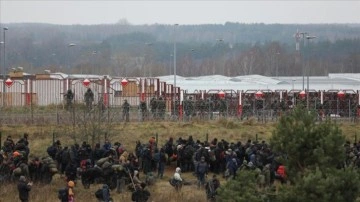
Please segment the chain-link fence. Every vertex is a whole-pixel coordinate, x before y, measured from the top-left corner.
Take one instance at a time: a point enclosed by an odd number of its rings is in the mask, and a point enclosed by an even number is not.
[[[64,102],[59,105],[38,106],[30,104],[29,106],[18,106],[2,108],[0,115],[0,124],[14,125],[19,124],[71,124],[76,125],[76,121],[97,115],[97,119],[103,122],[119,122],[170,121],[215,120],[221,118],[243,120],[254,119],[260,122],[276,121],[281,116],[287,113],[297,106],[302,106],[305,110],[314,111],[318,114],[320,120],[328,118],[347,121],[354,121],[360,116],[359,98],[357,93],[349,91],[340,96],[338,91],[331,91],[325,92],[313,91],[305,92],[298,90],[287,91],[283,90],[276,91],[264,90],[260,91],[256,90],[243,91],[226,91],[224,95],[216,91],[189,93],[184,93],[180,100],[178,96],[174,97],[173,94],[165,94],[161,95],[147,93],[142,96],[124,96],[112,98],[115,104],[105,105],[101,96],[99,96],[97,101],[92,103],[90,108],[86,107],[85,102],[74,102],[69,106]],[[129,105],[128,110],[125,110],[124,105],[126,101]]]

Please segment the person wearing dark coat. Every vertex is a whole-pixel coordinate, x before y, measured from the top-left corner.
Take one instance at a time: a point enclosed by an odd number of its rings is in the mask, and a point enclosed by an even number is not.
[[[132,193],[132,201],[135,202],[147,202],[150,196],[150,192],[146,189],[146,185],[145,183],[141,183],[141,184],[136,186],[136,190]]]
[[[130,105],[125,98],[123,105],[122,106],[122,114],[123,112],[122,118],[124,121],[129,122],[129,115],[130,109]]]
[[[207,197],[208,201],[216,201],[217,190],[220,186],[220,181],[218,180],[216,175],[213,175],[213,178],[208,181],[205,186],[206,192]]]
[[[72,163],[68,164],[68,165],[65,170],[65,173],[67,181],[74,181],[76,180],[76,176],[77,168],[75,164]]]
[[[100,201],[104,202],[108,202],[112,201],[110,199],[110,192],[109,188],[107,184],[104,184],[102,190],[102,200]]]
[[[29,193],[31,189],[32,183],[30,182],[28,183],[25,176],[20,176],[18,185],[17,186],[19,193],[19,198],[21,202],[28,202],[29,200]]]
[[[208,172],[208,167],[209,167],[205,160],[205,156],[204,158],[202,155],[201,160],[197,165],[196,168],[196,172],[198,180],[198,187],[205,185],[205,178]]]

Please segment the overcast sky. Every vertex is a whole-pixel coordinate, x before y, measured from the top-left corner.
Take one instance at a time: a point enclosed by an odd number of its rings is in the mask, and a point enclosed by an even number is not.
[[[164,1],[147,1],[143,0],[123,1],[89,1],[83,0],[63,1],[42,0],[38,1],[0,0],[0,23],[27,22],[36,22],[58,24],[89,24],[116,23],[121,19],[125,19],[132,24],[172,24],[176,23],[183,24],[222,24],[226,22],[257,23],[356,23],[360,23],[360,1],[261,1]]]

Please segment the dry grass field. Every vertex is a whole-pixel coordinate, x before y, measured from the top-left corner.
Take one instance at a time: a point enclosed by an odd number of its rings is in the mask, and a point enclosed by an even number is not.
[[[205,141],[208,133],[208,139],[211,140],[216,137],[219,139],[224,139],[235,142],[240,141],[244,142],[249,139],[255,140],[257,134],[259,141],[269,139],[276,125],[275,123],[258,123],[253,120],[239,122],[223,119],[211,122],[196,121],[183,123],[173,122],[156,122],[134,123],[120,123],[107,135],[111,142],[121,142],[130,151],[134,150],[136,141],[147,142],[151,136],[158,134],[159,145],[163,145],[170,136],[175,138],[182,137],[186,138],[191,134],[195,140]],[[25,132],[29,133],[29,139],[31,154],[41,156],[46,155],[46,148],[53,142],[53,135],[54,131],[57,135],[56,139],[60,139],[63,145],[69,145],[74,143],[74,139],[64,135],[60,134],[60,126],[45,125],[29,126],[20,125],[18,126],[1,126],[2,142],[9,134],[16,142]],[[164,178],[149,188],[152,195],[150,201],[159,202],[163,201],[172,202],[183,201],[194,202],[198,202],[206,201],[205,191],[197,189],[196,185],[184,186],[180,193],[176,193],[167,180],[172,176],[175,166],[167,167]],[[49,202],[58,201],[57,196],[57,190],[65,185],[64,179],[57,174],[50,185],[45,185],[35,184],[30,194],[30,201],[43,202]],[[102,185],[92,185],[90,189],[86,190],[79,184],[75,187],[76,201],[80,202],[84,201],[88,202],[97,201],[93,193]],[[0,202],[9,202],[18,201],[18,194],[15,184],[1,184],[0,195]],[[340,123],[340,126],[347,139],[353,142],[357,132],[360,128],[360,124],[344,123]],[[111,194],[115,202],[131,202],[131,192],[118,194],[114,190]],[[195,181],[195,177],[187,173],[184,176],[186,180]],[[100,138],[102,144],[105,138]],[[81,143],[79,139],[76,140]]]

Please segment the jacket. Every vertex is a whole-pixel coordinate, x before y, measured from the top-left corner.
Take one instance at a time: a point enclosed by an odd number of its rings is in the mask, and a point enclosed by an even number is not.
[[[182,181],[182,179],[179,173],[177,172],[175,172],[174,175],[174,179],[180,181]]]
[[[31,190],[31,186],[29,185],[25,182],[19,182],[17,186],[19,192],[19,196],[20,200],[28,200],[29,198],[29,191]]]

